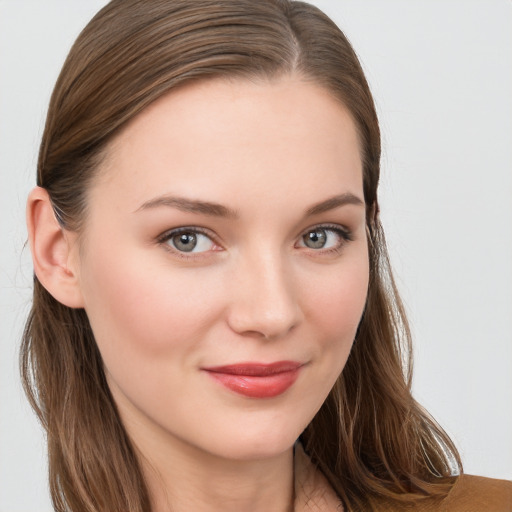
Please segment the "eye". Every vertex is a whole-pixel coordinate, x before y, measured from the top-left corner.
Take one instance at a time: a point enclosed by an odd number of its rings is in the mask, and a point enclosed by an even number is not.
[[[350,233],[340,227],[328,226],[322,226],[309,230],[302,235],[299,245],[302,247],[306,247],[310,249],[319,250],[335,250],[339,249],[348,241],[352,240]]]
[[[167,245],[172,249],[182,253],[200,253],[214,250],[217,246],[210,237],[196,228],[179,228],[166,233],[158,241]]]

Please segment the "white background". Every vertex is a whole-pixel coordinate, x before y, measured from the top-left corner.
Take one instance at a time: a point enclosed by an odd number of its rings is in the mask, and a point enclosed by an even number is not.
[[[383,133],[382,216],[398,281],[409,312],[415,339],[415,395],[455,439],[469,473],[512,479],[512,3],[507,0],[327,0],[313,2],[326,11],[346,33],[361,58],[376,99]],[[18,344],[29,304],[32,272],[25,242],[24,207],[26,195],[35,182],[36,155],[50,92],[68,49],[84,24],[105,1],[99,0],[0,0],[0,465],[0,512],[42,512],[52,510],[47,493],[44,439],[20,389],[17,367]]]

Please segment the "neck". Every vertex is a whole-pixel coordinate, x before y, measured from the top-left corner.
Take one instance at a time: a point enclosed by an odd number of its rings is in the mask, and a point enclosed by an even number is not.
[[[294,495],[293,486],[293,448],[274,457],[258,460],[230,460],[202,452],[196,448],[185,444],[179,447],[180,441],[152,456],[144,449],[146,455],[143,467],[151,498],[154,512],[188,512],[192,510],[196,512],[240,512],[261,512],[270,510],[278,512],[292,512]]]

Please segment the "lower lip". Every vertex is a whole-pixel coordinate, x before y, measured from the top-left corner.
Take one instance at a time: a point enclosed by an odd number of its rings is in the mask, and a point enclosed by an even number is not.
[[[290,388],[296,380],[299,372],[299,368],[276,374],[264,376],[258,376],[238,375],[214,372],[208,372],[211,377],[229,389],[244,396],[252,398],[271,398],[280,395]]]

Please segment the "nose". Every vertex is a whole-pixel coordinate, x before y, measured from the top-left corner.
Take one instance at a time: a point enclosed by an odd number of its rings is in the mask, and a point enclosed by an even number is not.
[[[240,335],[260,337],[264,339],[275,339],[283,337],[301,322],[303,317],[297,290],[297,285],[294,281],[292,271],[280,255],[263,255],[259,257],[254,257],[240,263],[231,281],[232,297],[228,314],[228,323],[231,329]]]

